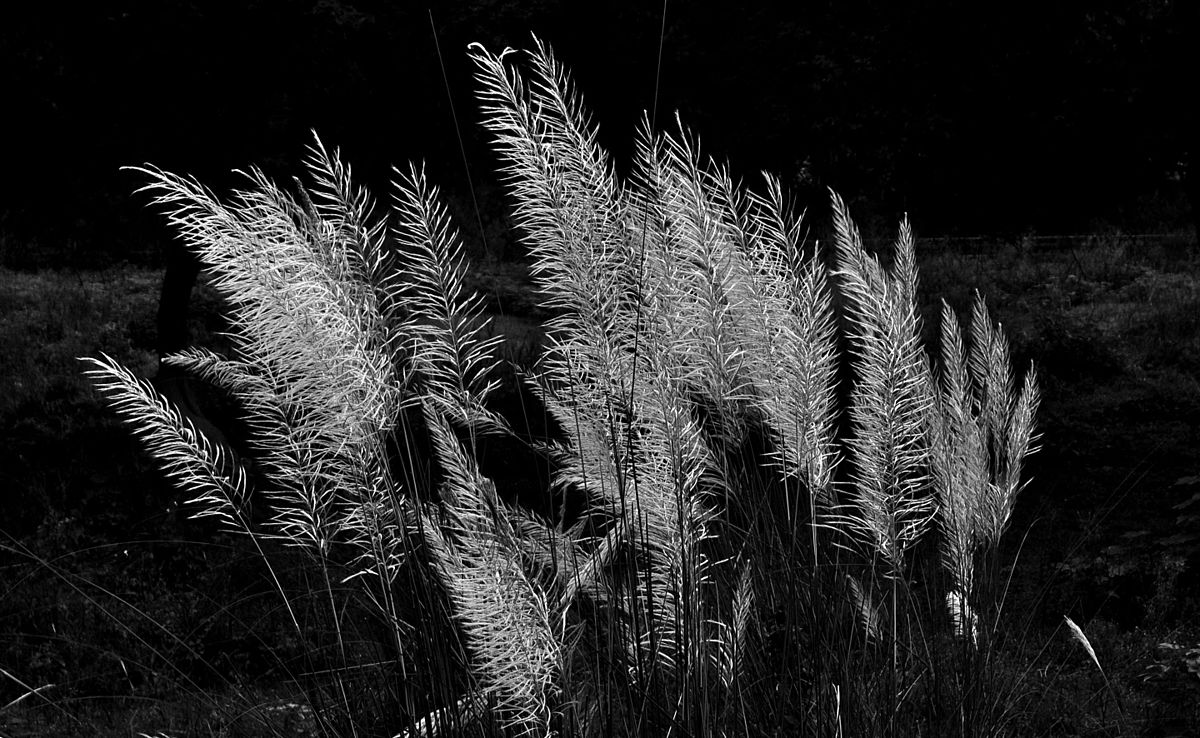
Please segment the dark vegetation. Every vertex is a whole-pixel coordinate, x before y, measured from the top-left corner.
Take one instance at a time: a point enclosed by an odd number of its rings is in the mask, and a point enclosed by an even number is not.
[[[158,272],[128,267],[98,272],[3,273],[4,341],[11,348],[3,382],[14,389],[3,408],[6,558],[1,667],[39,692],[2,713],[8,734],[128,734],[131,728],[191,734],[253,734],[256,719],[281,731],[289,720],[306,720],[292,681],[307,647],[292,637],[256,558],[243,542],[185,518],[175,493],[82,381],[74,358],[105,350],[149,376],[154,370],[153,321]],[[975,286],[990,295],[993,315],[1006,326],[1017,358],[1037,361],[1045,395],[1040,415],[1043,449],[1030,463],[1032,482],[1018,502],[1008,555],[1019,556],[1008,606],[1016,612],[1036,609],[1035,626],[1023,635],[1050,668],[1026,678],[1046,681],[1047,695],[1034,722],[1051,735],[1185,735],[1196,727],[1199,589],[1200,421],[1200,278],[1195,255],[1183,243],[1127,244],[1114,235],[1073,250],[1046,251],[997,242],[969,251],[939,244],[917,249],[925,293],[966,305]],[[540,332],[527,311],[528,283],[516,266],[475,274],[473,283],[505,312],[496,314],[510,340],[505,349],[519,361],[532,356]],[[1125,707],[1125,734],[1106,687],[1084,655],[1056,628],[1063,613],[1083,624]],[[219,304],[201,287],[192,324],[197,344],[221,346]],[[10,682],[4,693],[12,699],[28,691]]]

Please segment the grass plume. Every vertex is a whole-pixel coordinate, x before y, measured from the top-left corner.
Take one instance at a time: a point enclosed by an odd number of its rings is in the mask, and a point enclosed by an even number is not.
[[[147,167],[148,191],[201,260],[232,309],[232,357],[190,348],[168,359],[235,397],[252,437],[245,459],[229,457],[131,373],[106,359],[92,361],[90,377],[197,506],[255,540],[298,548],[312,567],[316,598],[280,587],[282,597],[319,602],[334,656],[312,688],[326,699],[330,731],[422,735],[764,735],[780,727],[803,735],[1003,732],[1004,715],[922,707],[968,697],[953,660],[934,655],[939,627],[964,655],[981,647],[976,613],[998,613],[994,560],[1033,448],[1038,392],[1032,370],[1016,382],[1005,338],[978,299],[965,338],[953,310],[945,306],[938,356],[923,347],[912,229],[905,221],[890,256],[867,253],[842,201],[834,194],[834,247],[809,246],[778,180],[768,176],[758,193],[734,182],[726,168],[705,159],[681,122],[671,134],[640,127],[631,177],[619,178],[564,70],[546,45],[536,41],[523,70],[511,64],[515,54],[471,46],[484,121],[502,165],[548,320],[544,352],[520,374],[558,427],[553,440],[521,438],[496,407],[498,351],[478,297],[464,294],[465,263],[458,235],[421,167],[398,170],[388,222],[336,154],[314,142],[307,164],[312,181],[289,193],[251,169],[247,187],[224,202],[192,180]],[[486,437],[505,437],[554,463],[553,487],[580,502],[581,515],[545,517],[503,499],[477,460]],[[363,673],[403,677],[369,722],[362,709]],[[914,571],[923,564],[944,570],[925,600],[913,590]],[[369,623],[382,624],[370,649],[361,645]]]

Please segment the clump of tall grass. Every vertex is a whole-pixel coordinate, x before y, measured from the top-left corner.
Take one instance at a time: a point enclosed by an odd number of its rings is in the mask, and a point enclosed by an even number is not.
[[[639,128],[632,176],[618,177],[562,67],[540,42],[521,73],[502,55],[473,46],[485,127],[493,137],[549,319],[543,355],[519,374],[557,427],[552,439],[519,439],[552,464],[554,489],[582,503],[582,516],[540,515],[507,501],[478,467],[478,449],[493,436],[518,436],[494,406],[499,348],[477,298],[465,296],[462,242],[420,168],[398,172],[389,221],[336,155],[316,142],[308,162],[313,183],[292,193],[251,170],[248,188],[224,203],[195,181],[148,167],[149,190],[205,266],[233,311],[232,357],[192,348],[167,359],[226,390],[243,409],[251,446],[236,456],[211,441],[143,381],[107,358],[89,360],[92,380],[204,514],[248,535],[270,564],[282,546],[303,552],[308,575],[271,568],[298,631],[311,627],[301,608],[321,609],[329,647],[313,657],[313,696],[328,729],[346,734],[741,735],[1004,734],[1013,716],[991,680],[1003,592],[997,553],[1032,445],[1038,396],[1034,374],[1015,378],[1004,336],[977,299],[965,338],[951,307],[944,308],[938,358],[923,348],[912,234],[906,222],[889,257],[868,254],[841,200],[834,196],[836,242],[826,250],[808,245],[778,180],[767,175],[762,192],[749,191],[700,155],[690,134]]]

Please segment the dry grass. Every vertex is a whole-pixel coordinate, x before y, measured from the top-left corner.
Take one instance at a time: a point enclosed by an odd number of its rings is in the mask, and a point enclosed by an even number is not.
[[[152,170],[152,185],[230,303],[235,335],[229,355],[190,350],[174,359],[239,398],[252,434],[251,447],[234,456],[208,442],[113,361],[93,362],[91,378],[159,456],[196,505],[259,552],[299,657],[286,666],[314,709],[304,728],[334,734],[767,735],[779,729],[802,735],[1025,735],[1040,711],[1025,645],[1009,643],[999,539],[1008,527],[1032,442],[1038,392],[1031,375],[1012,371],[1007,342],[980,299],[963,331],[947,307],[936,332],[924,328],[915,252],[906,228],[883,260],[863,250],[847,213],[839,207],[833,269],[804,245],[773,181],[757,196],[732,186],[722,169],[700,160],[687,134],[642,133],[633,181],[618,182],[562,72],[541,47],[522,77],[503,58],[476,50],[489,126],[506,163],[548,321],[544,327],[509,315],[486,322],[482,302],[468,294],[458,238],[419,169],[401,176],[396,229],[389,235],[337,156],[314,147],[312,187],[290,194],[255,174],[241,199],[222,203],[190,181]],[[480,469],[475,452],[497,436],[523,446],[530,463],[550,464],[554,488],[576,501],[575,513],[546,518],[509,503]],[[550,439],[518,435],[495,409],[503,358],[520,363],[554,430]],[[1170,278],[1183,304],[1194,298],[1187,278]],[[1122,292],[1132,301],[1165,293],[1141,285]],[[208,729],[197,716],[186,730],[239,730],[227,719]]]
[[[233,356],[191,349],[170,359],[236,396],[253,433],[248,457],[227,452],[111,359],[92,360],[88,374],[203,515],[254,541],[275,573],[269,543],[295,548],[307,557],[316,591],[295,593],[280,573],[273,578],[299,637],[306,637],[302,602],[315,593],[334,667],[315,689],[332,707],[320,712],[337,731],[360,730],[357,665],[361,618],[382,618],[386,637],[376,655],[417,678],[390,698],[411,732],[446,723],[525,734],[760,731],[759,714],[783,714],[803,732],[896,730],[931,718],[920,704],[952,699],[958,724],[991,731],[1009,708],[977,700],[997,624],[978,621],[999,611],[994,560],[1032,443],[1038,391],[1032,377],[1014,378],[1005,341],[978,301],[969,329],[969,355],[952,312],[946,311],[941,368],[922,350],[913,241],[905,223],[888,267],[867,252],[838,200],[834,272],[805,247],[774,179],[762,196],[736,188],[722,169],[701,161],[688,134],[641,133],[632,185],[618,181],[557,61],[539,46],[528,83],[500,57],[475,49],[487,126],[495,135],[534,259],[533,274],[549,317],[543,349],[527,380],[560,428],[555,440],[529,444],[553,464],[552,484],[581,499],[584,527],[505,506],[472,457],[480,436],[515,435],[487,403],[497,388],[500,340],[485,327],[481,299],[465,294],[462,248],[436,193],[416,168],[399,176],[390,242],[368,194],[352,185],[348,168],[317,144],[309,161],[315,185],[292,196],[253,171],[249,188],[225,206],[192,181],[151,169],[149,188],[200,257],[232,308]],[[914,655],[933,646],[915,623],[938,623],[942,600],[951,602],[963,663],[938,655],[942,679],[930,682]],[[915,547],[936,530],[950,582],[945,596],[914,592]],[[839,435],[840,331],[849,345],[848,427]],[[841,700],[878,706],[883,717],[842,716]],[[423,434],[434,463],[410,455]],[[413,583],[421,594],[414,604],[400,594]],[[786,697],[763,684],[791,683]],[[792,610],[781,630],[768,624]]]

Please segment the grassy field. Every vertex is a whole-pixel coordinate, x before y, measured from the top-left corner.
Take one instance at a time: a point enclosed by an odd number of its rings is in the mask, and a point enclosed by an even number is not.
[[[99,272],[0,272],[0,385],[9,389],[0,400],[4,590],[0,610],[0,735],[28,735],[298,735],[312,727],[311,710],[295,698],[297,656],[307,648],[288,630],[256,557],[245,542],[183,517],[174,494],[84,382],[76,358],[105,352],[148,377],[154,370],[154,315],[160,274],[143,268],[115,268]],[[1032,482],[1019,499],[1008,551],[1017,561],[1007,605],[1011,613],[1033,614],[1025,639],[1038,665],[1021,677],[1039,686],[1040,700],[1028,707],[1029,725],[1048,735],[1194,735],[1200,732],[1200,469],[1200,255],[1181,242],[1133,246],[1113,234],[1070,249],[1039,250],[1003,243],[962,253],[949,244],[918,251],[927,326],[937,314],[934,295],[965,311],[978,288],[1012,340],[1016,364],[1037,364],[1044,397],[1039,419],[1042,449],[1031,461]],[[506,356],[522,364],[536,357],[540,316],[518,265],[503,265],[473,280],[498,316],[497,331],[509,337]],[[210,291],[200,292],[192,331],[199,344],[219,345],[219,303]],[[1065,614],[1083,627],[1111,684],[1109,688],[1086,654],[1060,627]]]

